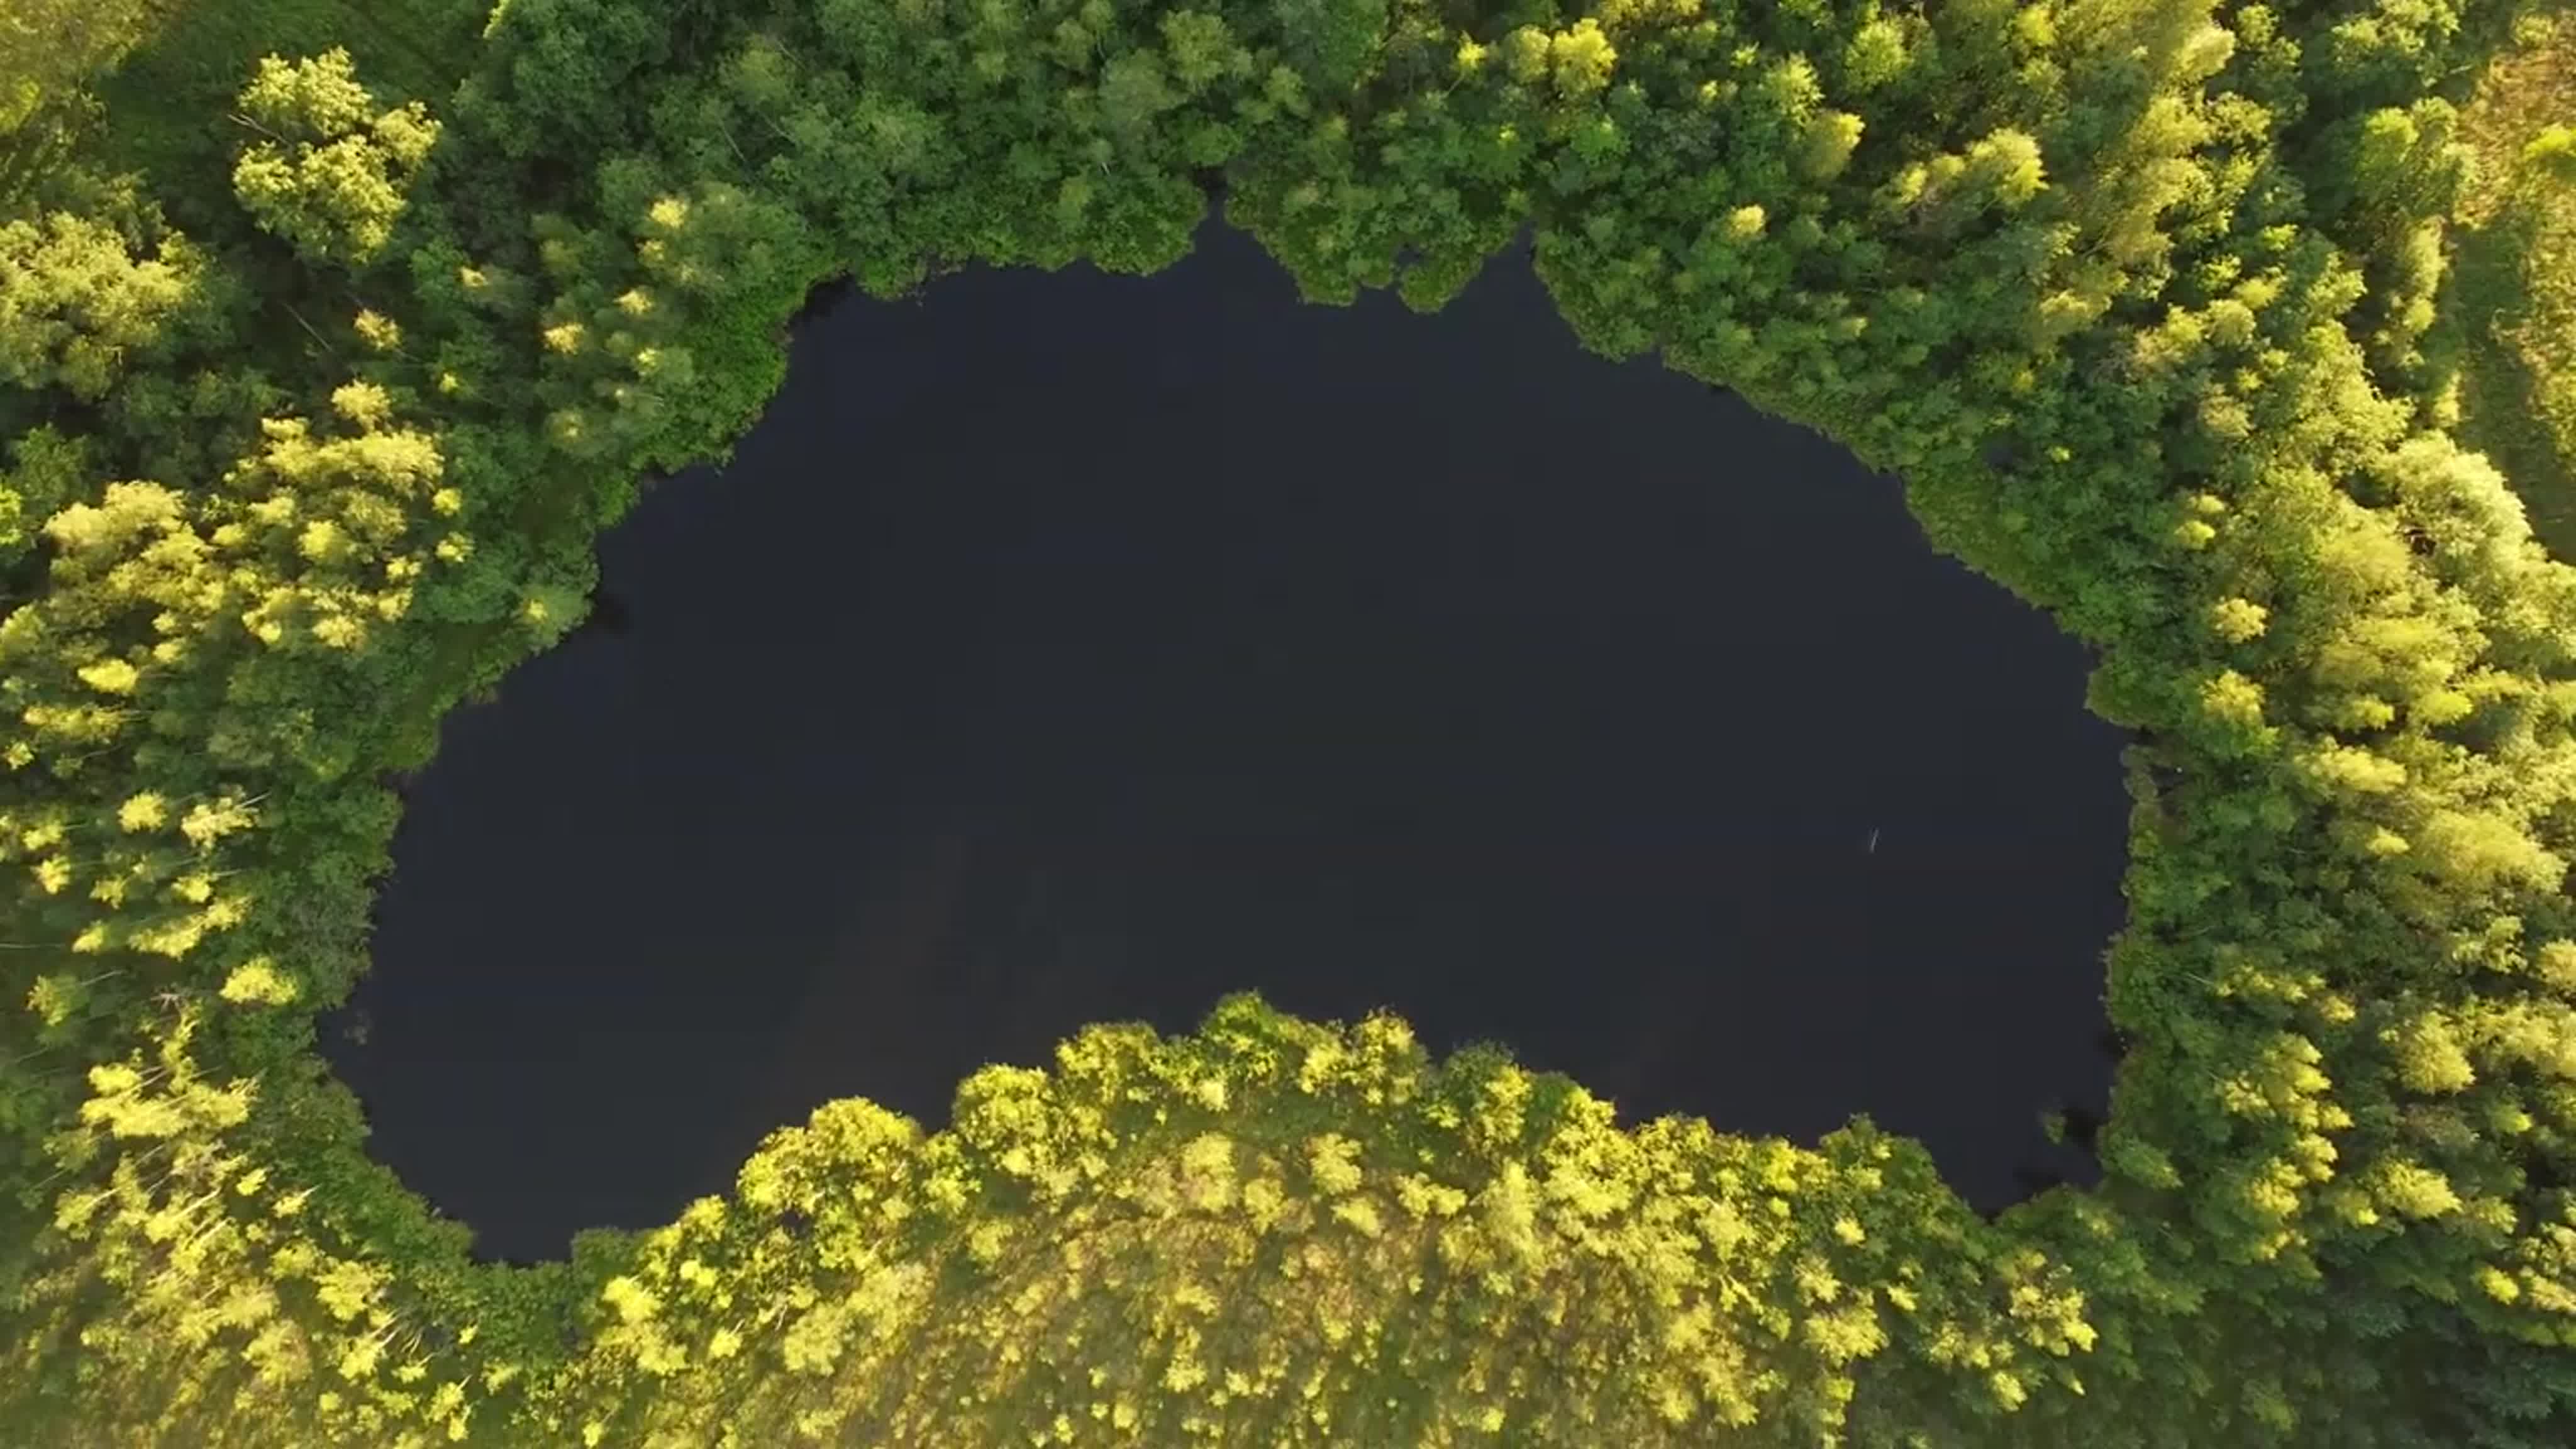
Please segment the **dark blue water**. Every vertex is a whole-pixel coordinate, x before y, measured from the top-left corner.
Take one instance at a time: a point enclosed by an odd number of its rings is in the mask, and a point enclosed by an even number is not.
[[[1517,254],[1431,319],[1376,297],[1351,310],[1308,307],[1250,242],[1212,228],[1191,260],[1152,280],[984,271],[937,282],[918,303],[837,302],[799,331],[786,390],[728,468],[666,483],[601,544],[616,626],[587,629],[448,722],[440,757],[417,781],[382,901],[364,1044],[333,1047],[389,1163],[502,1257],[558,1255],[576,1226],[653,1224],[729,1177],[763,1132],[858,1093],[938,1123],[957,1081],[985,1062],[1036,1063],[1085,1021],[1137,1018],[1180,1030],[1235,988],[1323,1018],[1397,1008],[1437,1047],[1490,1037],[1613,1098],[1629,1118],[1686,1110],[1733,1129],[1810,1139],[1859,1111],[1923,1139],[1973,1200],[1999,1205],[2043,1151],[2037,1113],[2105,1096],[2100,954],[2117,922],[2125,811],[2113,731],[2079,710],[2085,660],[2043,617],[1927,549],[1896,488],[1820,440],[1679,376],[1582,355]]]

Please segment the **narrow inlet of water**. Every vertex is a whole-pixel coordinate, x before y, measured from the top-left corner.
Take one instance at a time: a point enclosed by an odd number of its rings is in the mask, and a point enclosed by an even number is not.
[[[601,619],[447,722],[439,757],[415,782],[379,907],[373,969],[328,1047],[368,1110],[378,1154],[501,1258],[558,1256],[581,1225],[653,1225],[729,1178],[764,1132],[855,1094],[940,1124],[956,1083],[985,1062],[1036,1064],[1085,1022],[1136,1018],[1179,1030],[1238,988],[1317,1018],[1397,1009],[1438,1049],[1490,1038],[1615,1100],[1627,1120],[1687,1111],[1731,1130],[1810,1140],[1858,1112],[1926,1141],[1954,1183],[1985,1207],[2013,1199],[2045,1154],[2038,1114],[2105,1098],[2100,955],[2118,922],[2126,811],[2113,730],[2080,709],[2085,658],[2038,613],[1928,549],[1891,482],[1819,439],[1655,366],[1583,355],[1517,253],[1434,318],[1373,296],[1352,309],[1313,308],[1248,240],[1211,226],[1193,257],[1153,279],[976,271],[899,305],[845,297],[799,328],[785,390],[727,468],[672,479],[604,540]]]

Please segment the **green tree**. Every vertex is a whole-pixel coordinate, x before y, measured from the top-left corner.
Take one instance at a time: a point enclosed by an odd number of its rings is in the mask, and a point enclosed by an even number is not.
[[[184,237],[166,234],[152,252],[138,256],[124,235],[107,223],[58,212],[0,225],[0,386],[34,389],[59,387],[86,403],[104,399],[130,365],[167,350],[174,329],[193,312],[203,314],[209,303],[206,262]]]
[[[241,118],[261,137],[242,151],[233,174],[235,193],[257,222],[311,260],[355,266],[371,259],[389,240],[410,188],[436,141],[440,127],[418,101],[379,112],[372,94],[357,82],[349,52],[336,48],[317,57],[288,62],[274,55],[262,59],[258,75],[240,95]]]
[[[2576,181],[2576,128],[2554,124],[2544,128],[2527,143],[2522,153],[2524,163],[2537,167],[2552,179],[2563,184]]]
[[[95,472],[85,441],[45,426],[10,442],[7,467],[0,470],[0,569],[8,569],[34,544],[41,528],[62,506],[81,498]]]
[[[15,0],[0,17],[0,139],[25,128],[49,105],[58,104],[86,80],[106,68],[141,38],[152,8],[148,0]]]

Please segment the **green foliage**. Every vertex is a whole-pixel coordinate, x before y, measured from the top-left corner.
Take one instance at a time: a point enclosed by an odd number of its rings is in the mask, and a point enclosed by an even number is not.
[[[2521,160],[2527,166],[2534,167],[2551,180],[2560,183],[2576,182],[2576,130],[2564,125],[2551,125],[2541,131],[2521,151]]]
[[[13,0],[0,14],[0,216],[43,170],[60,163],[95,116],[88,84],[138,42],[145,29],[151,0]]]
[[[59,212],[0,225],[0,385],[30,391],[59,387],[84,403],[103,401],[132,360],[148,360],[183,313],[202,304],[204,260],[184,236],[167,235],[153,254],[138,257],[118,230],[87,217]]]
[[[2559,10],[2524,25],[2521,43],[2494,59],[2461,112],[2461,134],[2475,161],[2448,234],[2456,263],[2448,335],[2436,339],[2455,354],[2463,435],[2504,467],[2533,511],[2535,528],[2561,558],[2576,557],[2576,192],[2566,118],[2576,111],[2576,17]]]
[[[42,426],[19,437],[11,444],[10,467],[0,471],[0,566],[13,565],[34,543],[36,530],[65,505],[75,500],[92,470],[83,442]]]
[[[2541,1445],[2576,1437],[2576,575],[2541,552],[2502,473],[2448,431],[2501,409],[2446,353],[2440,303],[2493,280],[2466,247],[2500,133],[2518,161],[2540,126],[2441,91],[2499,42],[2501,12],[2436,2],[2221,8],[2196,0],[1731,7],[1653,0],[1464,13],[1405,0],[1210,3],[512,0],[460,75],[420,61],[388,107],[340,54],[262,64],[243,98],[242,200],[299,262],[170,177],[246,75],[136,98],[176,31],[151,38],[114,85],[94,173],[142,158],[189,237],[88,183],[0,230],[0,766],[0,1187],[0,1409],[31,1445],[1082,1443]],[[592,540],[650,474],[721,453],[777,385],[784,320],[835,273],[891,295],[970,262],[1153,270],[1185,252],[1210,184],[1316,300],[1384,287],[1433,308],[1520,234],[1579,339],[1732,387],[1898,473],[1934,541],[2040,603],[2100,654],[2092,705],[2135,732],[2130,913],[2106,978],[2125,1056],[2096,1192],[2055,1191],[1989,1224],[1970,1214],[1917,1148],[1857,1123],[1808,1150],[1675,1120],[1621,1129],[1605,1103],[1482,1049],[1434,1064],[1393,1020],[1320,1028],[1235,999],[1188,1037],[1095,1028],[1042,1071],[981,1072],[936,1134],[858,1101],[827,1104],[665,1229],[587,1235],[559,1265],[486,1267],[364,1154],[358,1111],[310,1054],[310,1023],[353,979],[396,805],[375,780],[425,759],[442,712],[572,626],[590,583]]]
[[[48,104],[60,104],[72,91],[134,44],[144,28],[146,0],[18,0],[0,20],[0,136],[26,128]]]
[[[145,33],[123,60],[90,87],[113,122],[91,127],[79,159],[103,170],[138,172],[170,215],[209,245],[228,238],[240,218],[230,179],[237,151],[252,134],[231,117],[238,96],[265,56],[314,57],[335,48],[348,49],[367,84],[387,105],[416,98],[437,107],[455,86],[460,72],[470,65],[492,6],[476,0],[153,0]]]
[[[389,241],[407,191],[434,146],[439,128],[419,102],[377,113],[372,95],[356,81],[348,52],[333,50],[318,58],[290,63],[268,56],[240,99],[241,116],[262,138],[243,150],[232,175],[237,196],[262,227],[286,240],[309,260],[357,264],[369,260]]]

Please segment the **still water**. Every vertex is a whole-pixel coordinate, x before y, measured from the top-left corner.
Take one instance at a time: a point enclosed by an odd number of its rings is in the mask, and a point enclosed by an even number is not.
[[[2105,1097],[2100,955],[2117,923],[2125,812],[2114,731],[2079,708],[2086,659],[2039,614],[1928,549],[1891,482],[1816,438],[1683,377],[1582,354],[1516,252],[1435,318],[1376,296],[1349,310],[1307,306],[1250,241],[1211,226],[1191,259],[1153,279],[983,271],[939,281],[912,303],[840,299],[799,328],[785,390],[728,466],[671,479],[604,540],[600,619],[447,723],[441,754],[415,782],[379,910],[374,969],[330,1050],[369,1110],[377,1153],[501,1258],[557,1256],[580,1225],[649,1226],[729,1178],[763,1133],[836,1096],[865,1095],[936,1125],[958,1080],[985,1062],[1035,1063],[1086,1021],[1133,1018],[1180,1030],[1236,988],[1320,1018],[1396,1008],[1437,1048],[1491,1038],[1614,1099],[1629,1119],[1687,1110],[1735,1130],[1811,1139],[1860,1111],[1924,1141],[1971,1200],[1999,1206],[2046,1154],[2036,1115]]]

